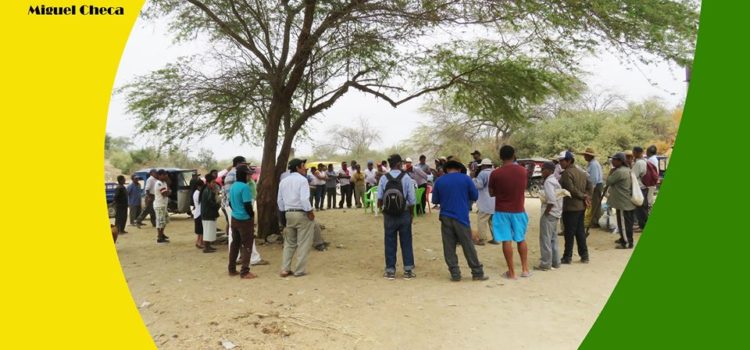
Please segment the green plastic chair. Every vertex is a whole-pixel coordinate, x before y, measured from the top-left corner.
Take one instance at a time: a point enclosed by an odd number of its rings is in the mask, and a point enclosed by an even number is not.
[[[363,196],[363,207],[366,214],[369,211],[376,214],[377,192],[377,186],[374,186],[365,192]]]
[[[425,188],[417,188],[416,193],[416,203],[414,207],[413,208],[414,216],[416,216],[418,215],[417,208],[420,207],[421,207],[422,201],[422,195],[424,194],[425,190]],[[421,214],[424,215],[424,214],[425,213]]]

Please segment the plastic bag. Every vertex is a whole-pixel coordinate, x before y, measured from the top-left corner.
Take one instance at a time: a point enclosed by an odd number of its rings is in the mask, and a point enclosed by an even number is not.
[[[631,172],[632,191],[631,200],[632,203],[637,206],[642,206],[644,199],[643,195],[638,182],[637,178],[635,174]]]

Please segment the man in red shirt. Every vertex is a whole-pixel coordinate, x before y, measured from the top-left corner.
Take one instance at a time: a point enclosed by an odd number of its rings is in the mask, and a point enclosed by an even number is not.
[[[506,279],[516,279],[513,262],[513,249],[512,242],[516,241],[522,264],[522,272],[521,277],[530,277],[528,262],[528,249],[525,240],[525,236],[528,223],[528,217],[524,209],[525,197],[525,191],[527,184],[527,173],[525,168],[515,163],[515,151],[512,146],[506,145],[500,149],[500,156],[503,164],[490,175],[488,186],[490,196],[495,198],[495,212],[492,219],[494,240],[502,242],[504,256],[509,270],[502,275]]]

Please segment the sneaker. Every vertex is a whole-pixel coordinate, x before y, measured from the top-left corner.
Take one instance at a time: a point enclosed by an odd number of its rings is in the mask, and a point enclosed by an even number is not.
[[[411,270],[409,270],[404,272],[404,279],[409,280],[415,278],[416,278],[416,274]]]
[[[472,279],[474,281],[485,281],[489,279],[489,277],[485,275],[480,275],[482,276],[473,276]]]
[[[461,275],[451,275],[451,282],[457,282],[461,281]]]
[[[561,262],[561,264],[571,264],[571,260],[569,259],[562,259]]]
[[[539,265],[540,266],[534,266],[533,269],[537,271],[547,271],[551,270],[551,267],[547,267]]]
[[[387,271],[384,274],[384,278],[388,280],[395,280],[396,277],[395,272],[391,272]]]
[[[633,249],[633,244],[629,244],[627,245],[623,243],[622,243],[614,248],[619,249]]]
[[[620,238],[616,240],[615,239],[614,243],[623,244],[625,244],[625,241],[621,238]]]
[[[157,240],[157,244],[163,244],[170,243],[169,239],[166,237],[159,237]]]
[[[584,264],[588,264],[589,263],[589,259],[587,258],[583,259],[581,259],[580,262]]]

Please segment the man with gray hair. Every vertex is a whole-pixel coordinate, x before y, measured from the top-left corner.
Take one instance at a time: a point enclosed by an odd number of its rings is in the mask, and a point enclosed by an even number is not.
[[[539,266],[534,267],[535,270],[544,271],[559,268],[561,263],[557,237],[557,231],[558,221],[562,214],[563,199],[557,193],[562,189],[556,177],[553,175],[556,167],[555,163],[549,162],[544,162],[542,166],[542,176],[544,179],[543,191],[540,197],[542,201],[542,214],[540,218],[540,246],[541,260]]]

